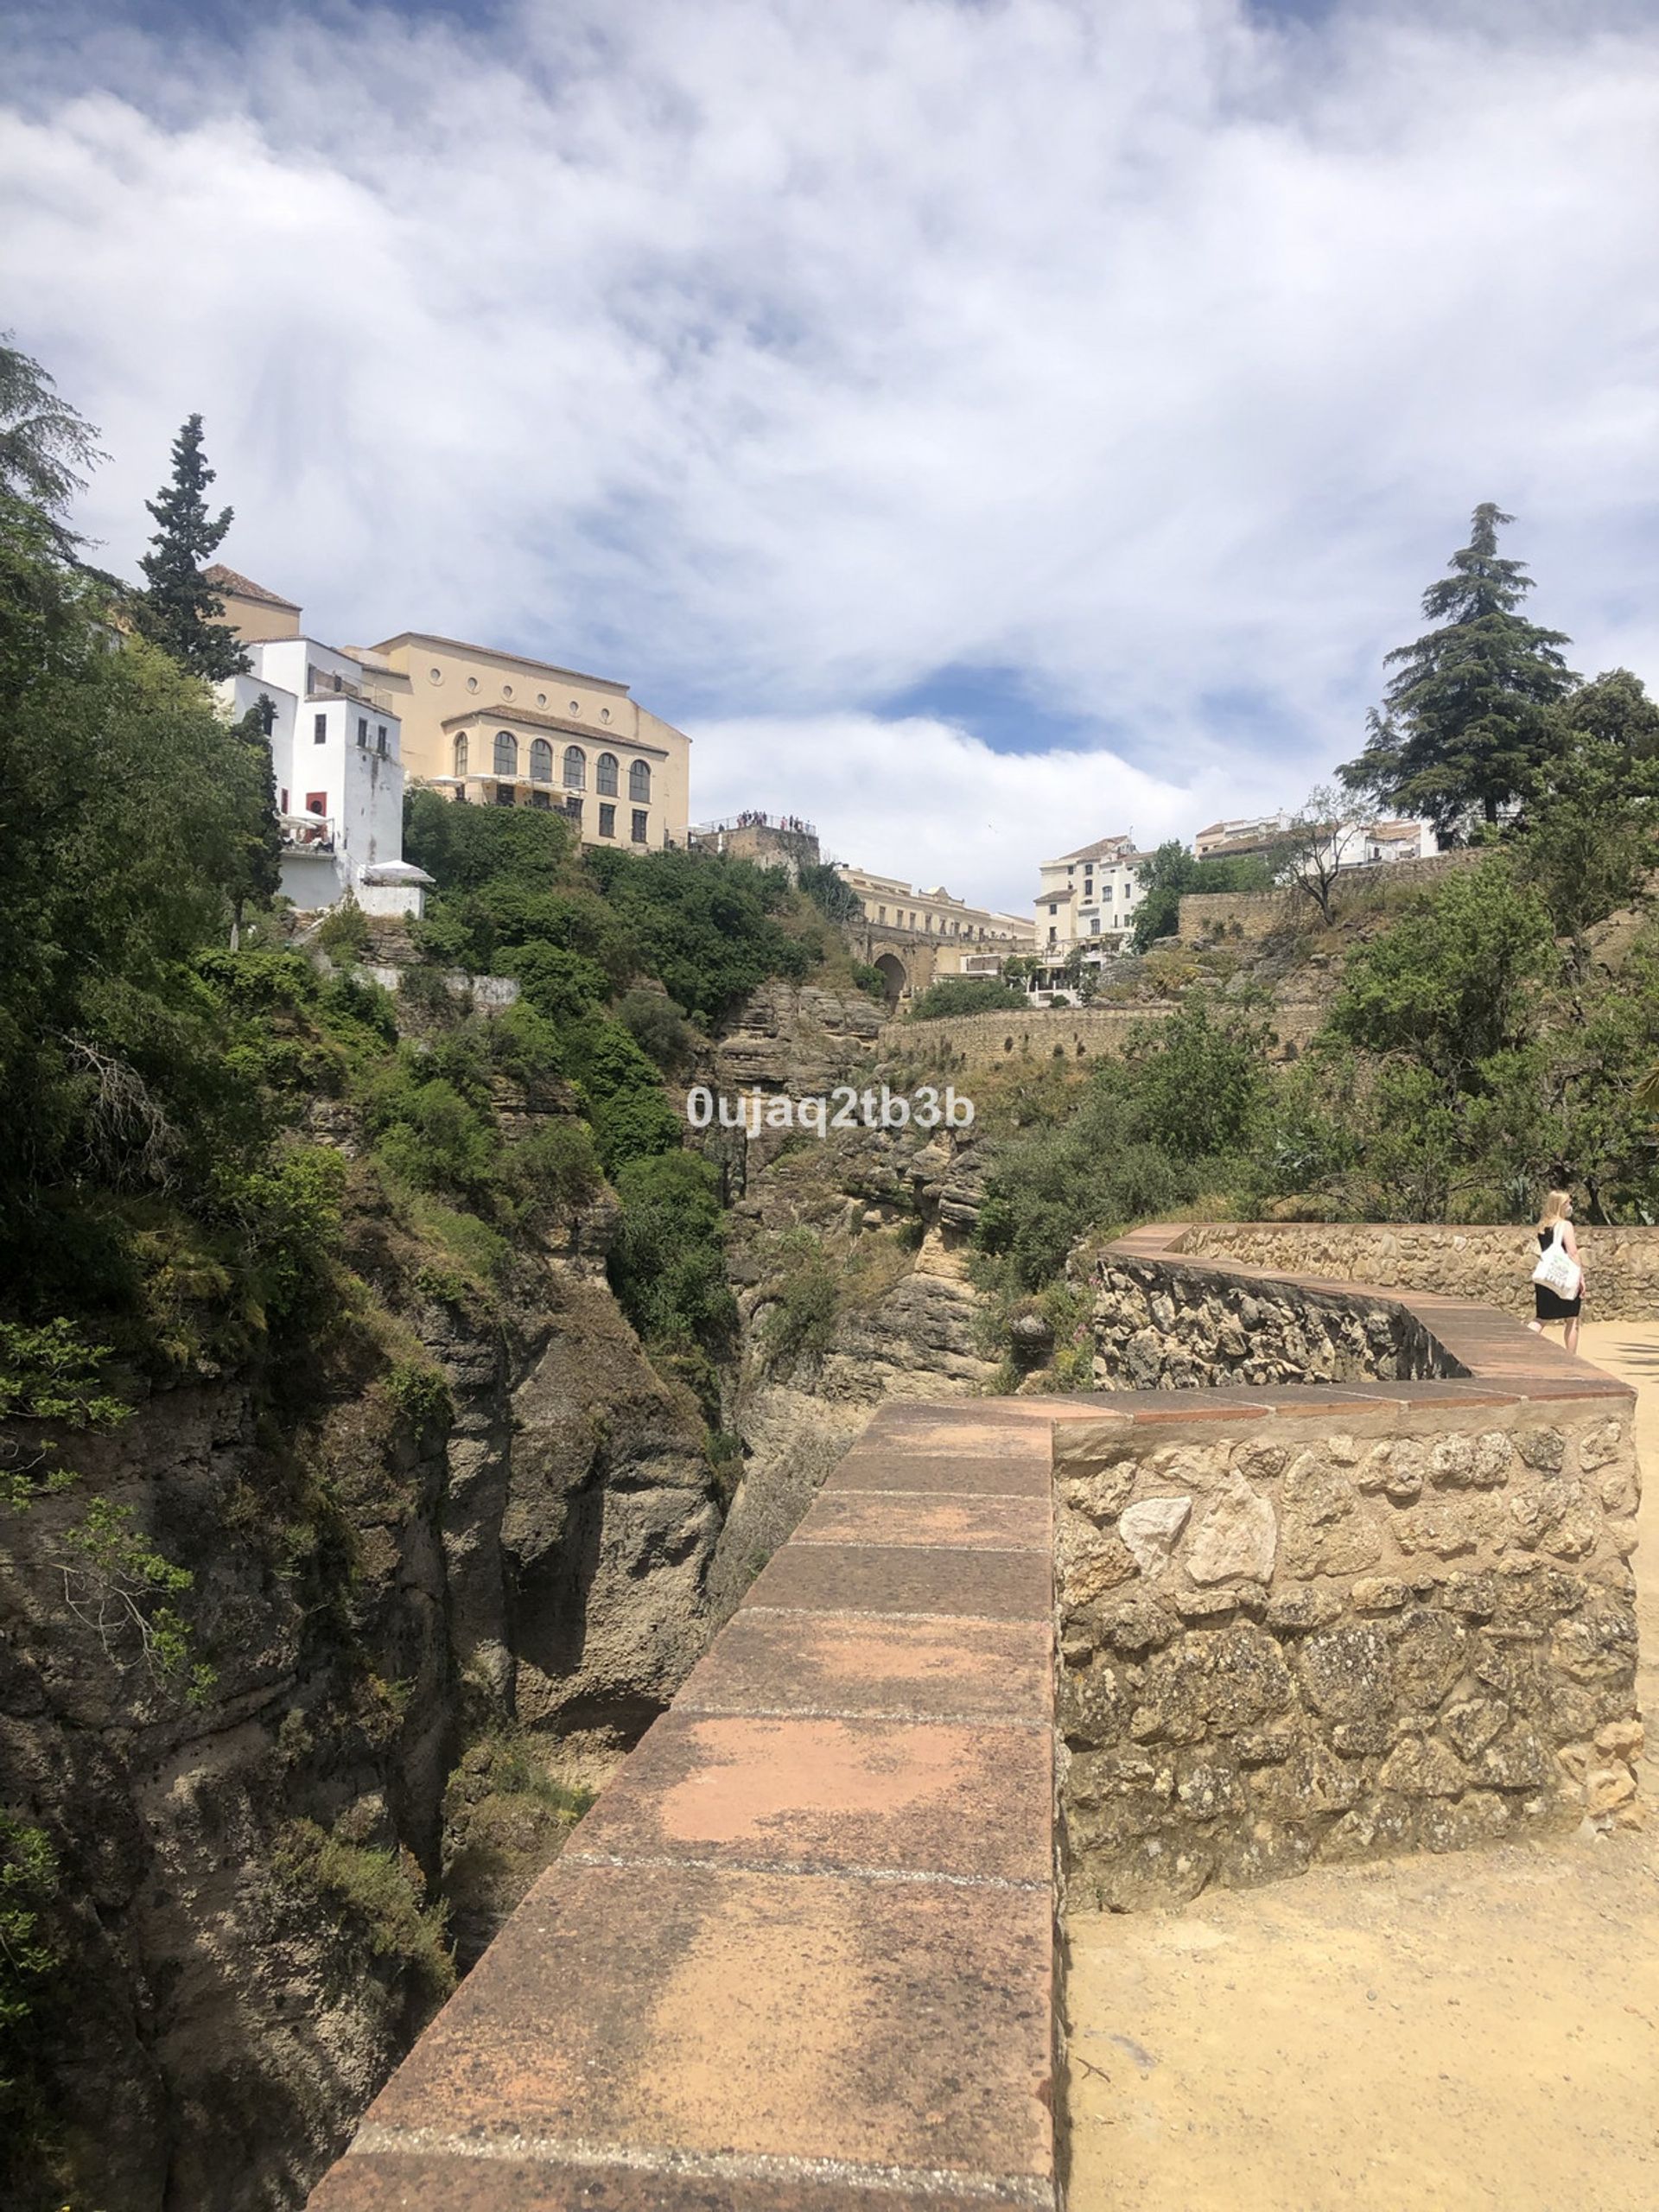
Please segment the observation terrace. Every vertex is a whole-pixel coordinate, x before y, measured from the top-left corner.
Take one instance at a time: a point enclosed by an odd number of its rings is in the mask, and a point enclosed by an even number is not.
[[[1178,1862],[1217,1882],[1256,1881],[1328,1856],[1413,1847],[1469,1805],[1468,1834],[1584,1817],[1564,1740],[1635,1713],[1627,1535],[1635,1501],[1629,1389],[1498,1312],[1445,1297],[1297,1277],[1179,1251],[1179,1228],[1131,1236],[1101,1258],[1101,1328],[1128,1292],[1161,1301],[1169,1330],[1268,1326],[1279,1364],[1294,1338],[1326,1378],[882,1406],[683,1686],[380,2096],[312,2202],[315,2212],[563,2212],[563,2207],[874,2212],[893,2206],[1057,2205],[1064,2188],[1064,1891],[1140,1898]],[[1497,1662],[1512,1669],[1503,1733],[1464,1742],[1458,1718]],[[1119,1712],[1104,1687],[1109,1674],[1139,1685]]]

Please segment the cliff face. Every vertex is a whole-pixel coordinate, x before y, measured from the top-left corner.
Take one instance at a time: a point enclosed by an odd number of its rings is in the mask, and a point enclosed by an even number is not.
[[[296,2205],[446,1986],[450,1971],[429,1904],[444,1885],[446,1784],[468,1745],[484,1745],[480,1789],[550,1856],[568,1822],[529,1732],[580,1732],[590,1753],[631,1741],[687,1671],[707,1636],[702,1587],[719,1522],[696,1408],[656,1377],[602,1283],[554,1263],[525,1266],[487,1313],[457,1297],[430,1298],[402,1314],[449,1387],[450,1426],[327,1345],[274,1402],[237,1382],[158,1395],[111,1435],[62,1440],[78,1483],[0,1521],[0,1799],[47,1835],[59,1869],[41,1926],[53,1957],[35,2002],[35,2074],[50,2088],[31,2120],[52,2149],[46,2172],[10,2182],[13,2202],[139,2212],[226,2212]],[[193,1706],[149,1674],[108,1565],[83,1574],[71,1539],[92,1498],[131,1511],[124,1526],[195,1579],[180,1605],[215,1677]],[[491,1932],[492,1911],[453,1879],[465,1964]],[[532,1755],[495,1756],[510,1738]]]
[[[364,1293],[277,1375],[220,1377],[156,1394],[112,1433],[52,1436],[29,1423],[0,1438],[1,1467],[25,1465],[54,1440],[79,1479],[17,1513],[0,1503],[0,1803],[47,1838],[56,1871],[39,1911],[50,1964],[35,1982],[18,2129],[45,2145],[44,2159],[0,2175],[8,2212],[290,2212],[454,1980],[472,1963],[613,1761],[674,1694],[712,1632],[885,1395],[962,1395],[988,1379],[963,1252],[977,1208],[978,1152],[968,1137],[856,1128],[826,1141],[711,1129],[734,1213],[728,1260],[741,1316],[722,1417],[745,1455],[721,1485],[692,1395],[654,1370],[607,1287],[603,1264],[617,1210],[607,1194],[486,1285],[378,1200],[347,1117],[314,1131],[354,1161],[341,1259]],[[760,995],[715,1057],[716,1085],[800,1096],[872,1077],[879,1010],[857,995],[778,985]],[[194,1578],[175,1601],[212,1675],[192,1699],[147,1668],[111,1557],[88,1571],[73,1541],[93,1502],[124,1513],[133,1539]]]
[[[867,1126],[859,1107],[852,1127],[827,1132],[711,1129],[703,1141],[724,1166],[734,1220],[728,1262],[740,1313],[740,1350],[728,1380],[727,1427],[742,1439],[745,1454],[712,1565],[710,1595],[717,1616],[726,1617],[777,1544],[785,1540],[823,1478],[885,1397],[954,1397],[982,1391],[997,1372],[979,1332],[980,1301],[967,1277],[967,1249],[978,1213],[985,1154],[970,1132]],[[861,996],[774,984],[754,998],[719,1048],[709,1081],[727,1099],[747,1090],[797,1100],[880,1084],[879,1010]]]

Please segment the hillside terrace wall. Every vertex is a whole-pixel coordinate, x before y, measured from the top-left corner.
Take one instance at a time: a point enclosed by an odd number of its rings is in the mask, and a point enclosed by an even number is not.
[[[1074,1894],[1116,1908],[1188,1897],[1212,1880],[1243,1885],[1327,1860],[1419,1847],[1439,1850],[1558,1826],[1633,1818],[1637,1720],[1632,1552],[1639,1492],[1629,1390],[1491,1310],[1456,1300],[1276,1278],[1256,1268],[1187,1261],[1179,1229],[1149,1229],[1110,1247],[1096,1267],[1096,1325],[1110,1382],[1154,1326],[1165,1336],[1154,1389],[1123,1393],[1124,1414],[1056,1432],[1062,1813],[1066,1865]]]
[[[1181,1254],[1249,1262],[1282,1274],[1352,1281],[1479,1300],[1527,1319],[1535,1308],[1530,1274],[1537,1255],[1535,1232],[1529,1226],[1224,1223],[1192,1225],[1181,1232],[1176,1248]],[[1601,1319],[1659,1319],[1659,1228],[1579,1226],[1576,1234],[1586,1267],[1586,1313]]]
[[[1251,893],[1199,893],[1185,894],[1179,900],[1177,934],[1183,942],[1198,944],[1219,937],[1236,942],[1261,942],[1289,925],[1318,918],[1305,894],[1282,889]],[[1336,894],[1338,903],[1382,887],[1425,887],[1456,869],[1477,862],[1483,855],[1478,849],[1461,849],[1413,861],[1370,863],[1340,871]]]
[[[1050,1008],[882,1024],[876,1042],[880,1060],[943,1074],[1050,1060],[1074,1063],[1122,1057],[1131,1033],[1140,1025],[1159,1022],[1177,1010],[1173,1002],[1159,1001],[1132,1007]],[[1312,1036],[1323,1019],[1322,1004],[1299,1001],[1274,1007],[1270,1017],[1282,1057],[1294,1056]]]
[[[1277,1280],[1236,1262],[1203,1262],[1218,1295],[1249,1282],[1262,1310],[1307,1306],[1361,1319],[1354,1359],[1433,1365],[1437,1377],[1158,1389],[881,1408],[682,1689],[371,2109],[353,2145],[311,2199],[317,2212],[547,2212],[582,2204],[610,2212],[878,2212],[899,2202],[941,2212],[969,2200],[1054,2208],[1063,2136],[1056,1920],[1062,1893],[1127,1905],[1293,1871],[1315,1859],[1463,1844],[1575,1820],[1631,1818],[1635,1641],[1628,1566],[1636,1494],[1629,1390],[1495,1312],[1427,1295]],[[1181,1232],[1153,1229],[1112,1249],[1104,1263],[1139,1280]]]

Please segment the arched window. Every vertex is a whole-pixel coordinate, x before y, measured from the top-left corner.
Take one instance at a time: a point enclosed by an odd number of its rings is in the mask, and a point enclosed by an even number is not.
[[[454,742],[454,773],[458,778],[465,778],[468,772],[468,740],[466,733],[457,735]]]
[[[581,747],[570,746],[565,748],[563,758],[563,785],[568,790],[581,791],[586,788],[586,756]]]
[[[494,737],[493,755],[493,770],[497,777],[516,777],[518,771],[518,741],[511,732],[499,730]]]
[[[629,798],[632,802],[647,803],[651,796],[651,772],[647,762],[635,760],[629,765]]]
[[[601,796],[617,797],[619,791],[619,765],[616,756],[604,752],[598,758],[596,764],[595,788]]]
[[[530,756],[530,775],[533,783],[551,784],[553,778],[553,752],[550,743],[544,739],[537,738],[531,742]]]

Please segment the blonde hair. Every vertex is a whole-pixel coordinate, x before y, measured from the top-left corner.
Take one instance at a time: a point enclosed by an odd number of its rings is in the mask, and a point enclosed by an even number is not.
[[[1571,1193],[1564,1190],[1552,1190],[1548,1194],[1543,1211],[1537,1224],[1538,1230],[1541,1230],[1555,1225],[1564,1218],[1566,1210],[1571,1204]]]

